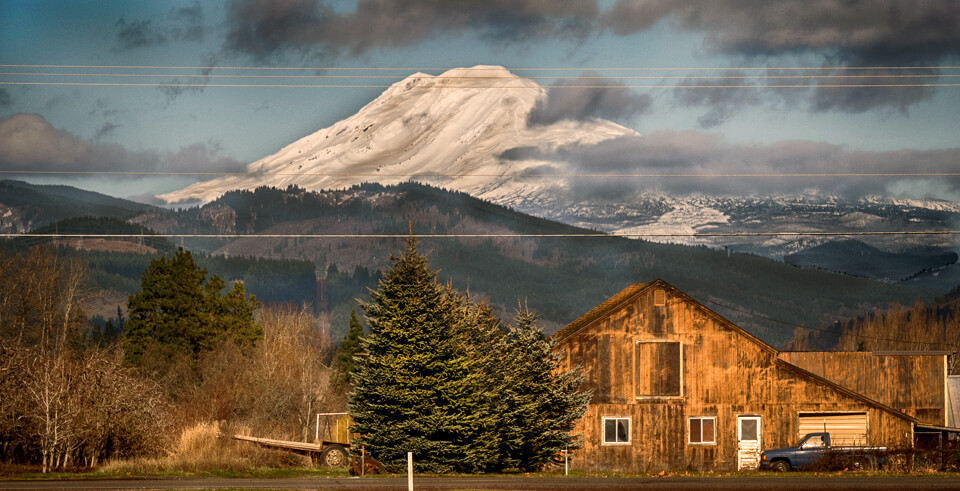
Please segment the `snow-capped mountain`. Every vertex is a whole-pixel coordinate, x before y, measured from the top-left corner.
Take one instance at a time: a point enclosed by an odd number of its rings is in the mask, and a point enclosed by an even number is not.
[[[247,175],[225,177],[199,183],[159,197],[170,203],[195,201],[208,202],[231,190],[270,186],[282,188],[292,184],[311,190],[340,188],[367,181],[389,184],[412,180],[457,190],[495,201],[538,195],[544,185],[537,182],[509,177],[554,165],[543,161],[500,159],[502,152],[518,147],[546,152],[568,145],[587,145],[626,135],[637,135],[633,130],[606,120],[563,121],[549,125],[530,125],[528,119],[539,98],[545,97],[546,90],[531,80],[515,76],[500,66],[477,66],[450,70],[438,76],[418,73],[396,83],[353,116],[298,140],[275,153],[249,165]]]
[[[536,157],[638,134],[630,129],[610,121],[595,118],[582,121],[566,120],[547,125],[531,124],[530,114],[548,96],[545,88],[495,65],[452,69],[438,76],[418,73],[396,83],[354,115],[296,141],[277,152],[248,165],[248,173],[201,182],[160,197],[169,203],[210,202],[229,191],[267,186],[282,188],[292,185],[314,191],[343,188],[364,182],[394,184],[409,180],[463,192],[527,213],[579,226],[616,233],[640,236],[655,241],[726,247],[771,256],[782,256],[829,241],[832,237],[751,235],[757,233],[951,230],[960,220],[960,203],[950,201],[871,198],[848,200],[837,197],[808,195],[744,197],[696,195],[678,196],[648,192],[625,198],[605,198],[600,192],[578,199],[565,179],[524,179],[525,175],[570,173],[563,163]],[[922,247],[956,247],[952,234],[865,238],[871,245],[891,251]],[[720,235],[692,237],[691,233]]]

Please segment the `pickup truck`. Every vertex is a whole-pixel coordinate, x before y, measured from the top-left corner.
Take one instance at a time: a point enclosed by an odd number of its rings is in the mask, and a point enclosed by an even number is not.
[[[809,433],[803,437],[798,446],[765,451],[761,453],[760,470],[788,471],[792,469],[803,469],[833,467],[860,469],[880,468],[885,462],[886,447],[866,446],[831,446],[830,433]]]

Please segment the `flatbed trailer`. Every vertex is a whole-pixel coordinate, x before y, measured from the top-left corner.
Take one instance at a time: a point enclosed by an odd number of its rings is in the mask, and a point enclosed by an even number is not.
[[[282,449],[309,456],[315,464],[332,467],[345,467],[350,464],[348,456],[349,443],[322,441],[318,443],[311,443],[279,440],[241,435],[233,435],[233,439],[251,442],[267,447]]]

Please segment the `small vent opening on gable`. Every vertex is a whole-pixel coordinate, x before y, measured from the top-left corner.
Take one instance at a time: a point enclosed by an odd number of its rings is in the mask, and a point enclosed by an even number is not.
[[[656,289],[658,290],[654,290],[654,306],[661,307],[666,305],[666,297],[665,290],[661,289]]]

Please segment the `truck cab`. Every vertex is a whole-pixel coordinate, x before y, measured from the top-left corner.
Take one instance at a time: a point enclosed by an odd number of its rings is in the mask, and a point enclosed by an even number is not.
[[[811,433],[804,436],[797,446],[766,451],[761,454],[760,468],[781,471],[786,471],[792,469],[802,469],[812,466],[821,460],[824,453],[830,445],[830,433]]]
[[[824,457],[829,453],[837,459],[826,462],[841,463],[845,466],[856,469],[864,469],[878,466],[884,462],[883,454],[887,449],[883,447],[849,446],[835,447],[831,445],[830,433],[810,433],[804,436],[797,446],[765,451],[761,453],[760,464],[760,470],[788,471],[792,469],[808,469],[822,463]]]

